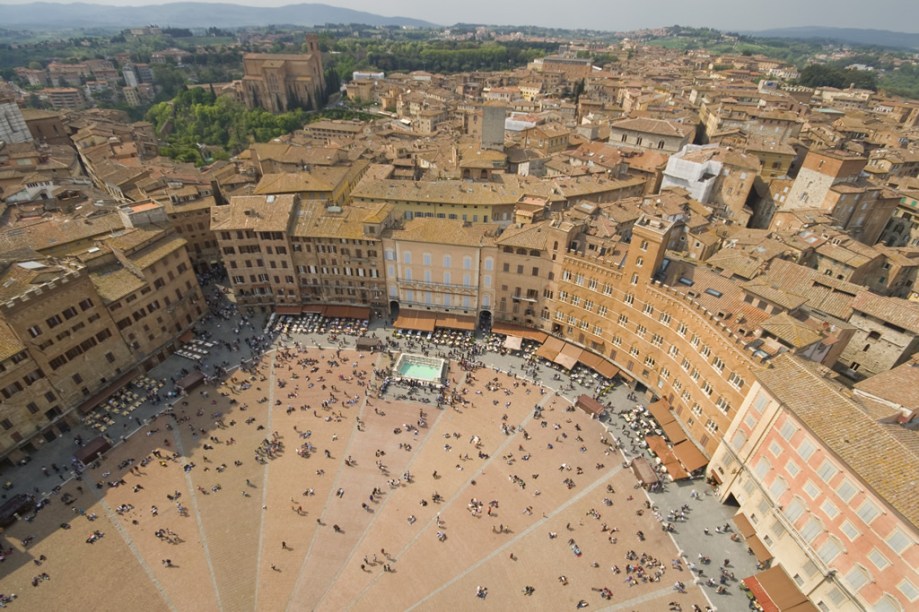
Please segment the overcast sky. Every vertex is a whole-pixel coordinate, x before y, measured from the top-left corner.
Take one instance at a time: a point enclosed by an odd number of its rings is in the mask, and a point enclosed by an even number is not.
[[[414,17],[445,25],[461,22],[472,23],[554,26],[566,28],[586,28],[615,31],[671,25],[708,26],[724,30],[756,30],[769,28],[810,25],[883,29],[905,32],[919,32],[919,0],[525,0],[326,0],[326,4],[366,11],[388,16]],[[82,0],[89,3],[120,5],[147,5],[165,3],[157,0]],[[275,6],[296,4],[298,0],[258,0],[238,1],[228,0],[233,3],[254,6]],[[0,4],[22,3],[30,0],[0,0]]]

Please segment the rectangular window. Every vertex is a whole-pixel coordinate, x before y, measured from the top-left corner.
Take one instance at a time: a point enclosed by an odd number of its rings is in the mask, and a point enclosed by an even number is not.
[[[870,500],[867,499],[858,507],[857,514],[862,521],[866,524],[870,524],[880,513],[880,512],[876,505]]]
[[[899,529],[895,528],[885,540],[888,545],[897,555],[902,555],[912,543],[909,537]]]
[[[838,469],[828,460],[824,460],[821,465],[817,472],[820,477],[824,482],[828,482],[830,480],[838,473]]]
[[[728,383],[740,390],[744,387],[745,381],[739,376],[735,373],[732,373],[728,379]]]
[[[812,543],[823,531],[823,527],[820,521],[816,518],[811,517],[800,532],[803,539],[809,543]]]
[[[828,499],[823,502],[821,509],[824,513],[829,519],[834,519],[839,513],[839,509]]]
[[[805,462],[808,461],[813,454],[815,452],[816,448],[809,438],[804,438],[798,446],[798,453]]]
[[[791,439],[797,430],[793,422],[788,419],[786,419],[780,430],[780,436],[787,441]]]
[[[897,586],[898,590],[911,602],[915,602],[919,597],[919,591],[909,580],[904,578]]]
[[[831,563],[842,551],[842,546],[839,541],[834,538],[829,538],[820,547],[817,552],[822,561],[827,564]]]
[[[803,514],[805,509],[805,505],[800,499],[796,497],[785,507],[784,513],[790,523],[795,523]]]
[[[861,534],[851,521],[847,520],[842,523],[840,529],[850,541],[854,540]]]
[[[805,493],[812,499],[816,499],[820,495],[821,491],[819,487],[815,483],[808,479],[803,488]]]
[[[890,565],[890,561],[876,548],[873,548],[871,552],[868,554],[868,558],[877,569],[881,570],[885,568]]]
[[[857,490],[848,479],[844,479],[838,486],[836,490],[837,494],[843,502],[848,503],[854,496],[857,492]]]

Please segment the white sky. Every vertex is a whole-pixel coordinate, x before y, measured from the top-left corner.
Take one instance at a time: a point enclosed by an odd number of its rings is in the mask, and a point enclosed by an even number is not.
[[[325,0],[327,4],[389,16],[414,17],[445,25],[461,22],[475,23],[554,26],[566,28],[586,28],[615,31],[672,25],[708,26],[723,30],[757,30],[769,28],[810,25],[883,29],[905,32],[919,32],[919,0],[510,0]],[[229,0],[233,3],[254,6],[276,6],[295,4],[297,0]],[[148,5],[166,3],[153,0],[82,0],[89,3],[116,5]],[[0,5],[26,2],[30,0],[0,0]]]

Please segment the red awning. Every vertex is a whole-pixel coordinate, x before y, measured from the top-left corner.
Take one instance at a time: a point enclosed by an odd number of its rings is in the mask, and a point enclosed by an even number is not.
[[[677,421],[672,421],[661,426],[670,443],[676,445],[687,439],[686,434],[680,426]]]
[[[491,332],[498,334],[510,336],[518,336],[522,338],[532,340],[538,342],[544,342],[548,336],[546,333],[537,330],[522,326],[499,322],[492,325]]]
[[[652,435],[644,437],[649,449],[664,463],[675,461],[671,451],[666,442],[661,436]]]
[[[769,551],[757,535],[753,534],[746,539],[746,543],[749,548],[754,554],[754,555],[758,562],[764,563],[770,561],[774,556]]]
[[[301,308],[301,312],[304,314],[323,314],[326,308],[324,305],[318,304],[313,304],[311,305],[303,305]]]
[[[678,461],[675,460],[664,464],[666,470],[673,480],[681,480],[688,479],[690,475],[682,466]]]
[[[620,371],[617,367],[599,355],[587,350],[583,350],[578,360],[584,365],[592,369],[606,379],[611,379]]]
[[[565,345],[564,341],[553,337],[548,337],[543,344],[543,345],[538,348],[535,354],[539,357],[541,357],[549,361],[554,361]]]
[[[396,328],[422,331],[427,332],[433,332],[435,327],[436,319],[436,314],[422,311],[404,310],[400,314],[394,324]]]
[[[814,612],[818,610],[816,606],[809,602],[797,586],[780,565],[778,565],[765,571],[743,579],[743,583],[750,589],[764,612]]]
[[[437,327],[449,329],[453,329],[467,331],[471,331],[475,329],[475,320],[473,317],[465,316],[459,316],[443,315],[437,317],[435,325]]]
[[[677,458],[689,472],[693,472],[706,466],[710,462],[697,447],[690,440],[685,440],[673,446],[673,451]]]
[[[299,306],[283,305],[279,305],[274,308],[277,315],[300,315],[302,307],[298,305]]]
[[[668,423],[675,421],[675,418],[669,408],[669,404],[665,399],[660,399],[648,405],[648,410],[659,424],[662,426]]]
[[[369,319],[370,313],[370,308],[366,307],[361,307],[342,305],[330,305],[325,308],[324,315],[329,318],[352,319],[364,320]]]
[[[569,370],[574,367],[583,351],[581,348],[569,343],[566,343],[560,352],[553,360],[556,363]]]
[[[738,531],[745,539],[748,538],[755,533],[755,529],[743,512],[738,512],[732,519],[738,529]]]

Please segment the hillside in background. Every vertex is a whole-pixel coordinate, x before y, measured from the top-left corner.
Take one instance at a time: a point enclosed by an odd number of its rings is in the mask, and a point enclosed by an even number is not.
[[[814,26],[805,26],[802,27],[781,28],[757,31],[748,31],[743,33],[759,37],[801,39],[818,39],[864,45],[915,49],[919,49],[919,33],[910,33],[868,29],[850,28],[838,28]]]
[[[297,4],[278,7],[258,7],[224,3],[206,3],[186,2],[141,6],[108,6],[81,3],[65,4],[41,2],[0,6],[0,23],[9,28],[43,29],[56,28],[114,28],[137,27],[151,24],[191,28],[285,25],[312,26],[325,24],[356,23],[377,26],[431,27],[436,25],[422,20],[403,17],[389,17],[321,4]]]

